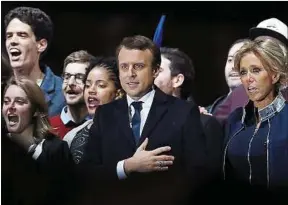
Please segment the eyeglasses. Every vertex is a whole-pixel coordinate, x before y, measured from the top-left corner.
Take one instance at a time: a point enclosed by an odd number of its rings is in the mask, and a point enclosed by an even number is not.
[[[83,84],[84,78],[85,78],[85,74],[79,73],[73,74],[65,72],[64,72],[62,76],[63,78],[64,83],[67,83],[72,76],[76,77],[74,78],[76,83],[79,84]]]

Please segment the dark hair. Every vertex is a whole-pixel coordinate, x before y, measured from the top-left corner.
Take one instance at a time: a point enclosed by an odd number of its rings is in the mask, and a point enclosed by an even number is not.
[[[128,49],[134,49],[144,51],[148,49],[152,54],[153,58],[151,64],[153,69],[158,70],[160,66],[161,62],[161,57],[160,50],[154,42],[150,39],[144,36],[138,35],[135,36],[125,37],[121,42],[119,46],[117,47],[116,52],[116,57],[118,60],[118,57],[120,50],[124,47]]]
[[[76,51],[70,54],[65,58],[64,63],[64,68],[63,70],[65,71],[67,65],[71,63],[87,63],[87,68],[90,62],[94,57],[95,56],[93,56],[86,51],[84,50],[78,50],[80,51]]]
[[[171,62],[170,66],[171,74],[172,77],[176,76],[181,73],[184,77],[184,81],[182,85],[179,87],[181,88],[180,93],[182,99],[187,99],[192,93],[193,83],[195,75],[195,71],[193,63],[191,59],[188,55],[176,48],[161,47],[160,52],[161,50],[161,54]]]
[[[12,10],[11,9],[5,17],[4,23],[5,25],[5,31],[10,21],[16,18],[20,20],[22,22],[28,24],[31,28],[35,36],[37,41],[41,40],[42,39],[46,39],[48,43],[48,48],[50,44],[53,36],[53,24],[50,18],[46,13],[41,10],[37,8],[27,7],[17,7]]]
[[[9,57],[3,52],[1,54],[1,84],[5,84],[8,79],[13,75],[12,69],[10,65]]]
[[[84,83],[85,83],[90,72],[96,67],[100,67],[105,69],[109,72],[111,80],[113,80],[114,84],[116,89],[121,89],[121,86],[119,78],[119,72],[117,68],[117,62],[115,57],[93,57],[95,58],[91,59],[90,63],[86,71],[86,74],[84,79]]]

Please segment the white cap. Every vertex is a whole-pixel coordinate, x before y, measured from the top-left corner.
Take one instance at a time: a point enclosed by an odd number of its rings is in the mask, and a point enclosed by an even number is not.
[[[286,24],[276,18],[271,18],[263,21],[258,24],[257,27],[251,28],[249,32],[249,34],[250,38],[254,39],[260,36],[270,36],[275,38],[288,45],[288,28]]]

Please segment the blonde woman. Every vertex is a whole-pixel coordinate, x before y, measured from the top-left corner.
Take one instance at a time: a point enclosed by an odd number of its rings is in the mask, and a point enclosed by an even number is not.
[[[283,190],[287,190],[288,180],[288,104],[279,90],[287,82],[288,66],[287,52],[285,46],[273,39],[268,37],[260,37],[252,41],[247,42],[238,52],[235,57],[235,69],[240,75],[241,81],[250,100],[244,108],[238,108],[229,116],[226,137],[223,168],[225,179],[230,184],[229,189],[235,194],[241,193],[241,200],[259,200],[259,197],[266,200],[270,193],[280,194],[275,199],[275,203],[284,200],[285,196],[281,194]]]
[[[61,140],[56,136],[52,134],[48,118],[48,107],[45,101],[44,94],[39,86],[34,82],[26,78],[20,77],[16,79],[13,77],[8,80],[4,93],[2,112],[2,116],[6,124],[4,134],[2,129],[2,141],[4,143],[2,151],[3,155],[3,166],[5,167],[2,171],[4,180],[2,189],[6,190],[3,194],[5,204],[34,204],[55,204],[63,199],[62,189],[69,192],[66,186],[66,176],[71,173],[73,163],[67,143]]]

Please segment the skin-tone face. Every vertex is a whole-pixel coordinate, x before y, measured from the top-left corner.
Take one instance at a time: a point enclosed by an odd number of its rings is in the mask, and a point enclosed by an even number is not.
[[[31,103],[23,89],[18,86],[14,85],[10,85],[12,86],[9,86],[4,96],[4,101],[3,105],[2,112],[3,115],[7,126],[8,132],[13,133],[21,134],[25,130],[31,125],[32,115],[32,107]]]
[[[64,81],[63,79],[62,89],[67,105],[75,105],[82,104],[84,103],[84,99],[83,94],[84,87],[83,78],[84,80],[87,64],[81,63],[69,63],[66,67],[63,75]],[[70,78],[67,77],[67,80],[65,76],[69,76]]]
[[[114,100],[116,96],[116,88],[114,82],[110,77],[110,73],[105,68],[101,67],[94,67],[89,73],[86,80],[85,84],[84,97],[85,101],[88,111],[89,115],[94,116],[96,110],[99,105],[105,104],[110,102]]]
[[[14,18],[8,25],[6,29],[6,48],[9,56],[11,67],[13,68],[15,75],[28,75],[32,72],[33,68],[39,64],[39,58],[41,53],[44,52],[47,47],[47,42],[44,38],[36,42],[36,37],[29,25],[23,22],[16,18]]]
[[[171,62],[170,60],[166,58],[162,55],[161,58],[161,63],[159,73],[154,82],[156,86],[160,88],[161,90],[167,94],[172,95],[173,91],[173,82],[171,74],[170,66]]]
[[[250,100],[254,102],[255,107],[259,109],[263,108],[270,104],[275,98],[275,85],[279,79],[279,75],[274,73],[269,72],[265,70],[263,65],[258,57],[253,53],[248,53],[240,60],[240,71],[241,81],[245,89]]]
[[[153,57],[151,51],[147,49],[143,51],[134,49],[126,49],[124,46],[120,51],[118,56],[119,70],[119,74],[121,85],[123,89],[127,94],[129,96],[134,100],[138,100],[146,94],[152,88],[154,80],[158,76],[158,71],[152,68],[152,61]]]
[[[233,46],[229,51],[228,56],[225,67],[225,77],[227,84],[229,87],[230,91],[232,90],[241,84],[240,76],[239,76],[238,72],[234,71],[234,57],[237,51],[242,47],[244,43],[242,42],[243,43],[238,43]]]

